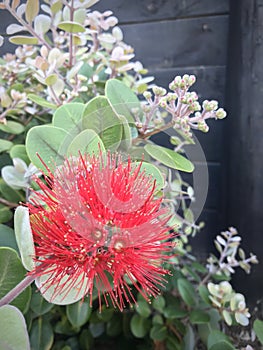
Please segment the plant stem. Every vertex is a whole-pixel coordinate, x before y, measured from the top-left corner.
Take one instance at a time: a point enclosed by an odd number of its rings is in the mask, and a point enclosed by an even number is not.
[[[73,65],[74,52],[73,47],[73,35],[74,34],[70,33],[69,40],[69,67],[70,69]],[[70,13],[70,21],[73,22],[74,16],[74,0],[71,0]]]
[[[6,305],[10,303],[19,295],[35,280],[35,276],[33,275],[28,275],[17,285],[3,297],[0,301],[0,307]]]
[[[5,205],[11,208],[16,208],[19,204],[13,202],[9,202],[9,201],[1,197],[0,198],[0,203]]]

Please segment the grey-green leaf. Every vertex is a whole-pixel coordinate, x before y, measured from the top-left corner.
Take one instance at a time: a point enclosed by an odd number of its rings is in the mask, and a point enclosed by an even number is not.
[[[11,350],[30,350],[30,345],[25,320],[21,312],[15,307],[11,305],[7,305],[0,307],[0,348],[4,350],[6,349]]]
[[[70,323],[75,327],[80,327],[84,325],[88,320],[91,314],[92,310],[90,306],[88,301],[79,301],[79,302],[69,305],[67,305],[66,310],[67,316]]]
[[[85,109],[83,113],[83,129],[92,129],[99,135],[103,142],[106,149],[109,149],[113,151],[117,149],[121,142],[122,138],[123,128],[121,120],[112,108],[107,98],[103,96],[99,96],[94,98],[88,102]]]
[[[52,126],[45,125],[43,126],[37,126],[30,129],[27,135],[26,142],[26,147],[27,153],[30,159],[34,165],[45,172],[47,171],[45,167],[40,160],[37,154],[39,154],[42,160],[47,166],[51,167],[55,165],[59,165],[63,163],[71,139],[66,131],[60,128]]]
[[[135,110],[137,110],[139,116],[141,113],[141,107],[140,102],[138,98],[134,92],[126,85],[122,82],[116,79],[111,79],[106,82],[105,90],[105,94],[109,101],[112,106],[117,113],[125,117],[129,123],[134,124],[135,122]]]
[[[28,208],[22,206],[16,208],[14,219],[14,226],[16,239],[17,243],[20,253],[23,265],[26,269],[30,271],[34,268],[35,264],[33,259],[35,255],[35,251],[32,232],[30,222],[29,216],[29,212]]]
[[[189,306],[194,306],[196,301],[195,300],[195,291],[193,285],[187,280],[183,278],[179,278],[177,282],[179,292],[181,296],[185,303]]]
[[[50,350],[52,346],[54,338],[54,335],[53,330],[49,322],[41,317],[39,317],[33,322],[32,327],[30,334],[30,338],[31,348],[33,350]]]
[[[25,278],[26,272],[16,251],[10,248],[0,248],[0,299],[4,296],[20,282]],[[12,305],[13,305],[20,309],[20,311],[25,312],[29,306],[29,302],[31,294],[31,289],[29,287],[20,294],[13,300]]]
[[[105,151],[104,145],[102,141],[98,135],[94,131],[90,129],[86,129],[76,136],[72,141],[68,148],[67,152],[67,156],[79,156],[80,152],[83,156],[85,154],[93,155],[93,154],[97,155],[101,153],[100,152],[104,153]]]
[[[191,172],[194,170],[194,166],[191,161],[190,161],[186,158],[172,150],[161,146],[149,144],[147,144],[144,148],[147,153],[153,158],[157,160],[163,164],[171,168],[186,172]]]

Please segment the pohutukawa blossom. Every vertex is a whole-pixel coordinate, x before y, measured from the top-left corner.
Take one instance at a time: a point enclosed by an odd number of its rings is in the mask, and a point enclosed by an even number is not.
[[[89,296],[92,304],[92,297],[97,292],[100,306],[103,298],[107,306],[109,300],[121,310],[128,304],[136,303],[132,291],[136,290],[140,292],[146,300],[160,293],[160,287],[164,285],[166,275],[170,272],[161,265],[168,260],[173,248],[171,228],[167,224],[169,213],[162,205],[162,198],[155,198],[156,187],[155,180],[149,175],[142,171],[142,163],[122,160],[119,155],[103,155],[89,157],[81,156],[68,159],[52,173],[49,169],[44,182],[40,179],[35,180],[42,191],[35,193],[33,204],[28,204],[30,211],[30,219],[36,251],[36,267],[31,273],[44,278],[41,287],[41,291],[47,291],[52,289],[52,298],[64,298],[74,289],[77,297]]]

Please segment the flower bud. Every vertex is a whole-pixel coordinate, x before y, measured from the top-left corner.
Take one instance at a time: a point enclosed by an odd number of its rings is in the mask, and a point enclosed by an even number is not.
[[[166,97],[167,97],[167,101],[169,102],[173,100],[176,100],[178,98],[177,94],[173,93],[168,93]]]
[[[207,132],[209,131],[209,127],[204,120],[200,121],[198,123],[198,130],[199,130],[206,133]]]
[[[159,103],[159,106],[163,108],[167,107],[167,100],[165,97],[161,99]]]
[[[151,99],[152,95],[150,91],[145,91],[143,94],[144,98],[148,100]]]
[[[162,88],[163,87],[154,86],[152,89],[155,95],[158,96],[164,96],[166,93],[166,89]]]
[[[227,114],[225,110],[223,108],[219,108],[216,112],[216,117],[219,119],[223,119],[225,118]]]

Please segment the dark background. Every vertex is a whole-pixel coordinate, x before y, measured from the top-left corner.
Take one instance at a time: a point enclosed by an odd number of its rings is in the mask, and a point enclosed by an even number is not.
[[[102,0],[93,7],[101,11],[110,9],[118,19],[124,34],[124,41],[135,48],[136,59],[141,61],[149,71],[149,75],[154,75],[156,84],[166,88],[175,75],[194,74],[198,77],[194,87],[201,99],[217,99],[222,107],[228,111],[228,118],[222,121],[209,123],[211,128],[208,134],[196,133],[205,153],[209,171],[209,190],[206,203],[200,219],[206,221],[206,226],[195,239],[195,253],[203,257],[211,250],[215,235],[231,226],[235,226],[242,237],[245,252],[254,251],[263,262],[262,236],[263,232],[263,187],[262,183],[263,165],[262,159],[263,151],[263,42],[263,0],[110,0]],[[243,271],[237,273],[234,279],[236,288],[247,295],[250,302],[262,298],[263,281],[261,263],[252,269],[251,276],[246,276]],[[5,36],[5,28],[13,19],[4,11],[0,11],[0,34]],[[6,43],[0,50],[1,57],[5,52],[14,50],[13,45]],[[199,163],[200,168],[205,165]]]

